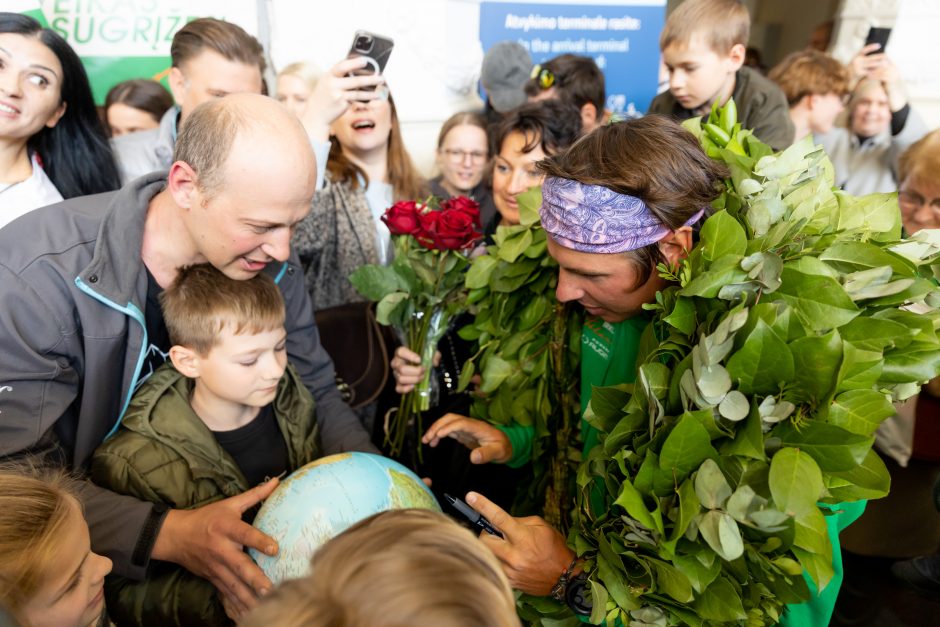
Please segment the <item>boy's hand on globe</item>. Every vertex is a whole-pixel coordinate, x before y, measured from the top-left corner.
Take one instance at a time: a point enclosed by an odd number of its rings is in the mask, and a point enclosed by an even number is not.
[[[493,552],[502,564],[503,569],[513,588],[533,595],[544,596],[549,594],[563,572],[574,561],[575,553],[567,546],[564,536],[540,517],[515,518],[478,493],[471,492],[466,495],[466,502],[485,517],[503,534],[503,538],[484,532],[480,532],[480,538]]]
[[[507,435],[501,430],[486,422],[466,417],[458,414],[448,413],[433,423],[422,438],[422,442],[434,448],[442,438],[449,437],[457,440],[471,450],[470,459],[472,464],[495,463],[506,463],[512,458],[512,446]]]
[[[210,581],[216,588],[225,601],[226,612],[244,613],[256,606],[258,597],[265,594],[272,588],[272,584],[262,571],[243,550],[246,546],[273,556],[278,552],[277,542],[241,519],[243,513],[268,497],[280,483],[276,478],[241,494],[191,510],[169,510],[157,537],[152,553],[153,558],[177,563],[193,573]]]

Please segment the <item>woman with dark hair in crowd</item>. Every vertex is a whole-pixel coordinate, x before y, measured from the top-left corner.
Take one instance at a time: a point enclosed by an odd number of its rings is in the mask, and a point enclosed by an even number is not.
[[[105,123],[111,137],[116,137],[138,131],[157,128],[164,113],[174,105],[172,95],[158,82],[150,79],[133,79],[121,82],[112,87],[107,94],[104,107]]]
[[[117,170],[106,135],[96,110],[87,76],[79,58],[66,41],[52,30],[42,28],[37,21],[25,15],[2,12],[0,16],[0,207],[0,226],[33,209],[67,198],[113,190],[121,186]]]

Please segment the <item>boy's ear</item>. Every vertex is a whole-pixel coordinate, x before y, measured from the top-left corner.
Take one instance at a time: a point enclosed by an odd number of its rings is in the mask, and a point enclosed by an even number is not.
[[[734,44],[731,49],[728,57],[735,72],[736,71],[741,68],[744,62],[746,53],[746,47],[742,44]]]
[[[170,348],[169,355],[170,359],[176,369],[187,378],[195,379],[199,377],[200,373],[200,359],[198,353],[192,349],[179,345],[175,345]]]
[[[678,229],[659,241],[658,245],[661,253],[666,261],[666,265],[670,267],[675,267],[682,259],[686,258],[689,252],[692,248],[692,228],[689,226],[683,226]]]

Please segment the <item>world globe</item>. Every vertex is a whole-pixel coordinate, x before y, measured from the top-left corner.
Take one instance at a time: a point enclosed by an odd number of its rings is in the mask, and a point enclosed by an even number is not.
[[[413,472],[393,460],[374,454],[352,452],[328,456],[314,461],[298,469],[279,485],[262,506],[254,521],[254,526],[277,541],[280,548],[276,556],[269,556],[250,548],[249,554],[273,583],[305,576],[309,572],[310,558],[320,546],[357,522],[379,512],[392,509],[419,508],[441,511],[432,493]]]

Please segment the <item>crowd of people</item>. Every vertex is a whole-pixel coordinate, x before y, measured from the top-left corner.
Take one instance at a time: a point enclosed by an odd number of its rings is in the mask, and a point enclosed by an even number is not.
[[[212,18],[193,19],[173,36],[168,92],[152,79],[114,85],[99,112],[81,61],[66,41],[25,15],[0,12],[0,458],[0,607],[22,627],[48,625],[398,624],[519,625],[512,590],[565,599],[565,587],[585,585],[579,553],[541,517],[513,518],[491,493],[515,491],[512,473],[483,473],[466,500],[502,532],[477,539],[444,516],[423,511],[385,512],[361,522],[317,551],[310,576],[275,588],[243,549],[277,554],[278,541],[251,526],[251,517],[282,476],[321,456],[348,451],[381,452],[374,434],[375,404],[354,414],[337,387],[333,363],[320,342],[315,314],[365,300],[347,278],[365,264],[391,264],[394,252],[382,213],[396,201],[467,196],[479,202],[485,238],[520,221],[518,195],[542,187],[541,223],[558,270],[556,298],[582,306],[588,316],[580,373],[582,413],[595,386],[633,383],[640,338],[649,321],[643,310],[668,283],[655,265],[676,264],[688,254],[726,172],[678,122],[735,99],[740,123],[778,151],[811,134],[832,159],[838,186],[852,194],[896,191],[905,233],[940,227],[940,131],[929,131],[908,100],[897,68],[877,44],[863,48],[847,67],[818,49],[793,52],[766,75],[745,64],[750,25],[748,10],[737,0],[687,0],[670,14],[659,42],[670,82],[642,118],[617,122],[605,109],[604,75],[591,58],[565,54],[535,66],[521,45],[505,41],[488,51],[480,75],[488,99],[483,110],[457,112],[442,124],[436,147],[436,176],[427,180],[409,157],[390,85],[360,57],[341,59],[326,71],[302,61],[278,71],[272,97],[265,94],[265,52],[258,40],[234,24]],[[451,448],[457,464],[525,466],[531,452],[532,426],[497,426],[468,417],[464,393],[440,401],[434,423],[420,436],[431,448],[452,439],[470,449]],[[790,625],[827,624],[839,589],[838,530],[831,536],[837,573],[826,594],[789,607],[782,621]],[[390,360],[396,393],[407,393],[425,373],[418,354],[402,345]],[[441,341],[443,354],[462,355],[469,349],[453,328]],[[940,587],[940,565],[921,561],[917,571]],[[585,422],[581,432],[585,454],[597,444],[597,432]],[[445,357],[438,370],[460,371]]]

